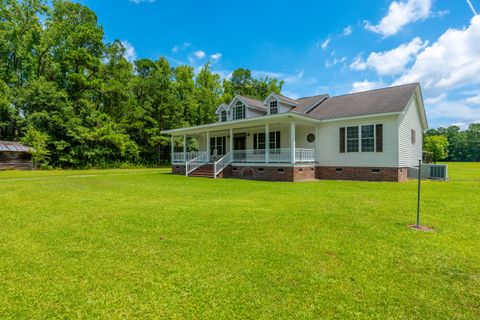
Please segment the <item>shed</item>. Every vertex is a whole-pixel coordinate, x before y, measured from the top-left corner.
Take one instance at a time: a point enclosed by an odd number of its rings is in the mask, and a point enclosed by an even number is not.
[[[17,142],[13,141],[0,141],[0,170],[18,169],[19,170],[29,170],[33,169],[32,155],[31,153],[32,149]]]

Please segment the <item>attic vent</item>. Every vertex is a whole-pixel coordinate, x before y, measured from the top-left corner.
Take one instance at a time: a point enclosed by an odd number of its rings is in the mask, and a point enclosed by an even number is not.
[[[311,112],[312,111],[318,106],[323,103],[327,98],[328,100],[328,96],[326,96],[321,99],[321,100],[316,102],[310,106],[307,107],[304,112],[307,113]]]

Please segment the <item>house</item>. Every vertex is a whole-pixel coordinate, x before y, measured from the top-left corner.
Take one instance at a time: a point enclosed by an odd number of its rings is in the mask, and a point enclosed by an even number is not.
[[[295,99],[273,93],[261,101],[238,95],[228,104],[222,104],[217,108],[218,121],[212,124],[162,131],[171,136],[172,173],[190,176],[225,177],[246,179],[277,181],[298,181],[312,179],[330,179],[384,181],[406,181],[408,167],[413,168],[422,156],[422,136],[428,126],[419,82],[403,85],[331,97],[327,94]],[[175,150],[175,144],[182,140],[182,150]],[[193,140],[198,150],[189,150]]]
[[[20,143],[12,141],[0,141],[0,170],[18,169],[25,170],[29,170],[33,169],[32,157],[31,152],[31,148],[20,144]]]

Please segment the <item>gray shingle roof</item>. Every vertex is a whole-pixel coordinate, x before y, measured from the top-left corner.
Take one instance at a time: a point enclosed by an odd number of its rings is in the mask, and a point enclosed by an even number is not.
[[[298,107],[294,108],[292,112],[300,113],[304,113],[308,112],[309,109],[325,99],[326,98],[328,98],[328,94],[321,94],[323,95],[319,95],[308,97],[299,98],[297,101],[298,101]]]
[[[419,84],[419,83],[408,84],[361,92],[331,97],[309,112],[304,114],[311,117],[322,120],[358,116],[387,113],[396,112],[401,112],[404,110]]]
[[[261,101],[251,98],[244,96],[238,96],[243,100],[249,105],[252,106],[265,110],[266,110],[266,108]]]
[[[0,152],[4,151],[13,152],[27,152],[31,151],[31,148],[23,145],[17,142],[13,141],[0,141]]]

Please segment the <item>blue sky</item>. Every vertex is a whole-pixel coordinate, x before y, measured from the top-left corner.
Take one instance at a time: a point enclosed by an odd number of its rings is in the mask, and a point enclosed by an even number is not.
[[[439,0],[301,1],[262,1],[244,0],[240,1],[120,0],[79,0],[96,12],[105,31],[107,41],[119,39],[126,43],[129,59],[167,57],[172,65],[191,64],[198,70],[206,61],[211,61],[213,70],[225,78],[237,67],[251,68],[255,76],[273,76],[285,81],[283,93],[294,98],[324,93],[334,95],[417,81],[421,82],[430,127],[458,124],[464,127],[473,122],[480,122],[480,15],[480,0]]]

